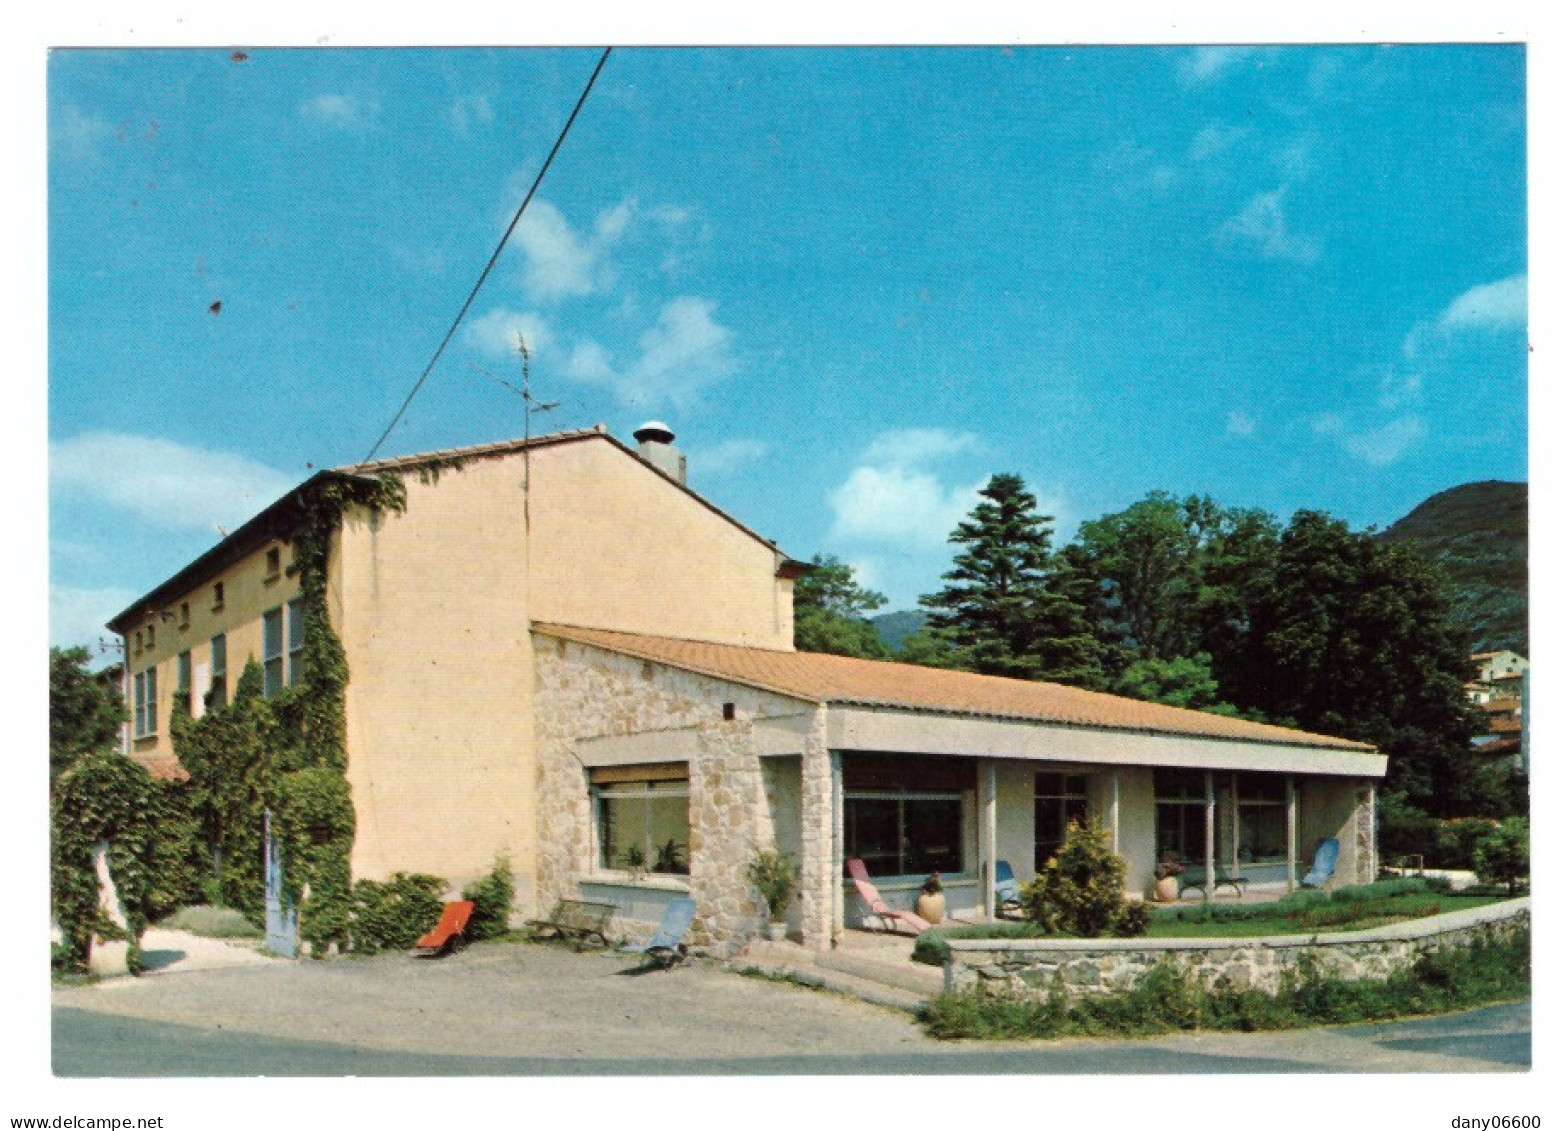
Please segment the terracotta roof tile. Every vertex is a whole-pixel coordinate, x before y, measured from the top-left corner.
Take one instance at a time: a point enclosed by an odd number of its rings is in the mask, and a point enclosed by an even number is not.
[[[1056,723],[1079,726],[1362,751],[1375,749],[1363,743],[1053,684],[816,653],[773,650],[535,622],[533,631],[558,639],[578,642],[810,701],[899,708]]]

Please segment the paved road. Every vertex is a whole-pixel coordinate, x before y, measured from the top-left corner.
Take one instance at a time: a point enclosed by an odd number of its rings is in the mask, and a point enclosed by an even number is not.
[[[1526,1070],[1530,1064],[1530,1006],[1509,1005],[1412,1022],[1287,1033],[1182,1035],[1134,1041],[934,1042],[903,1014],[830,995],[696,967],[634,977],[627,959],[553,948],[496,944],[435,964],[396,956],[198,972],[55,991],[52,1061],[61,1076],[314,1076],[836,1074],[993,1074],[1397,1072],[1496,1072]]]

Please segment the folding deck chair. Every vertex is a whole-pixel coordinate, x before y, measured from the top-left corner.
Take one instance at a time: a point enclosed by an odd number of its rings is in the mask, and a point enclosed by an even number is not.
[[[625,952],[644,954],[660,968],[667,969],[684,960],[688,952],[684,939],[693,921],[696,911],[696,901],[689,897],[676,897],[668,903],[657,931],[646,943],[626,945],[620,949]]]
[[[897,923],[903,923],[914,928],[919,933],[928,929],[932,925],[913,912],[894,909],[887,905],[871,881],[864,862],[859,858],[846,860],[846,866],[856,889],[873,914],[879,916],[889,930],[894,931]]]
[[[999,859],[995,863],[994,900],[996,917],[1022,917],[1023,905],[1020,893],[1020,886],[1016,879],[1011,865],[1008,861]]]
[[[435,928],[420,938],[415,947],[416,953],[422,957],[440,957],[462,948],[468,943],[465,935],[474,907],[473,901],[455,901],[444,904],[440,920]]]
[[[1311,870],[1301,881],[1301,888],[1324,888],[1331,882],[1335,869],[1339,852],[1339,842],[1334,838],[1325,838],[1318,842]]]

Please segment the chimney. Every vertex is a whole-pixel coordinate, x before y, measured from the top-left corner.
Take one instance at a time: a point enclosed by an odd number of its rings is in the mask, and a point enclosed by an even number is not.
[[[637,453],[642,459],[682,485],[686,483],[686,461],[683,452],[672,445],[676,435],[667,425],[659,421],[648,421],[635,430],[633,436],[638,443]]]

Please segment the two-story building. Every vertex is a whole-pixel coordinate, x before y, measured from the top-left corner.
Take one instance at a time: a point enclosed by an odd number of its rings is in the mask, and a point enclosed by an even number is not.
[[[1340,840],[1338,882],[1366,881],[1375,873],[1375,788],[1386,758],[1360,743],[1052,685],[793,651],[792,592],[804,566],[688,488],[672,432],[655,423],[638,431],[635,451],[600,428],[348,466],[313,477],[402,475],[407,499],[403,513],[348,512],[330,547],[327,609],[351,668],[346,700],[348,770],[357,814],[352,866],[358,878],[409,870],[440,874],[456,885],[487,871],[498,852],[512,859],[520,917],[563,895],[588,894],[620,905],[623,917],[649,923],[674,893],[696,896],[700,938],[728,950],[758,930],[760,910],[743,870],[757,847],[774,844],[794,856],[801,881],[788,926],[811,947],[834,946],[843,926],[867,919],[842,876],[844,858],[862,857],[883,890],[908,894],[932,871],[943,875],[953,912],[985,911],[997,859],[1028,879],[1077,816],[1102,821],[1128,864],[1128,888],[1143,892],[1159,859],[1216,860],[1257,884],[1293,884],[1324,836]],[[249,658],[263,665],[267,693],[296,682],[305,659],[302,607],[290,553],[304,483],[118,615],[109,626],[125,637],[134,757],[173,773],[167,722],[175,695],[197,713],[225,702]]]

